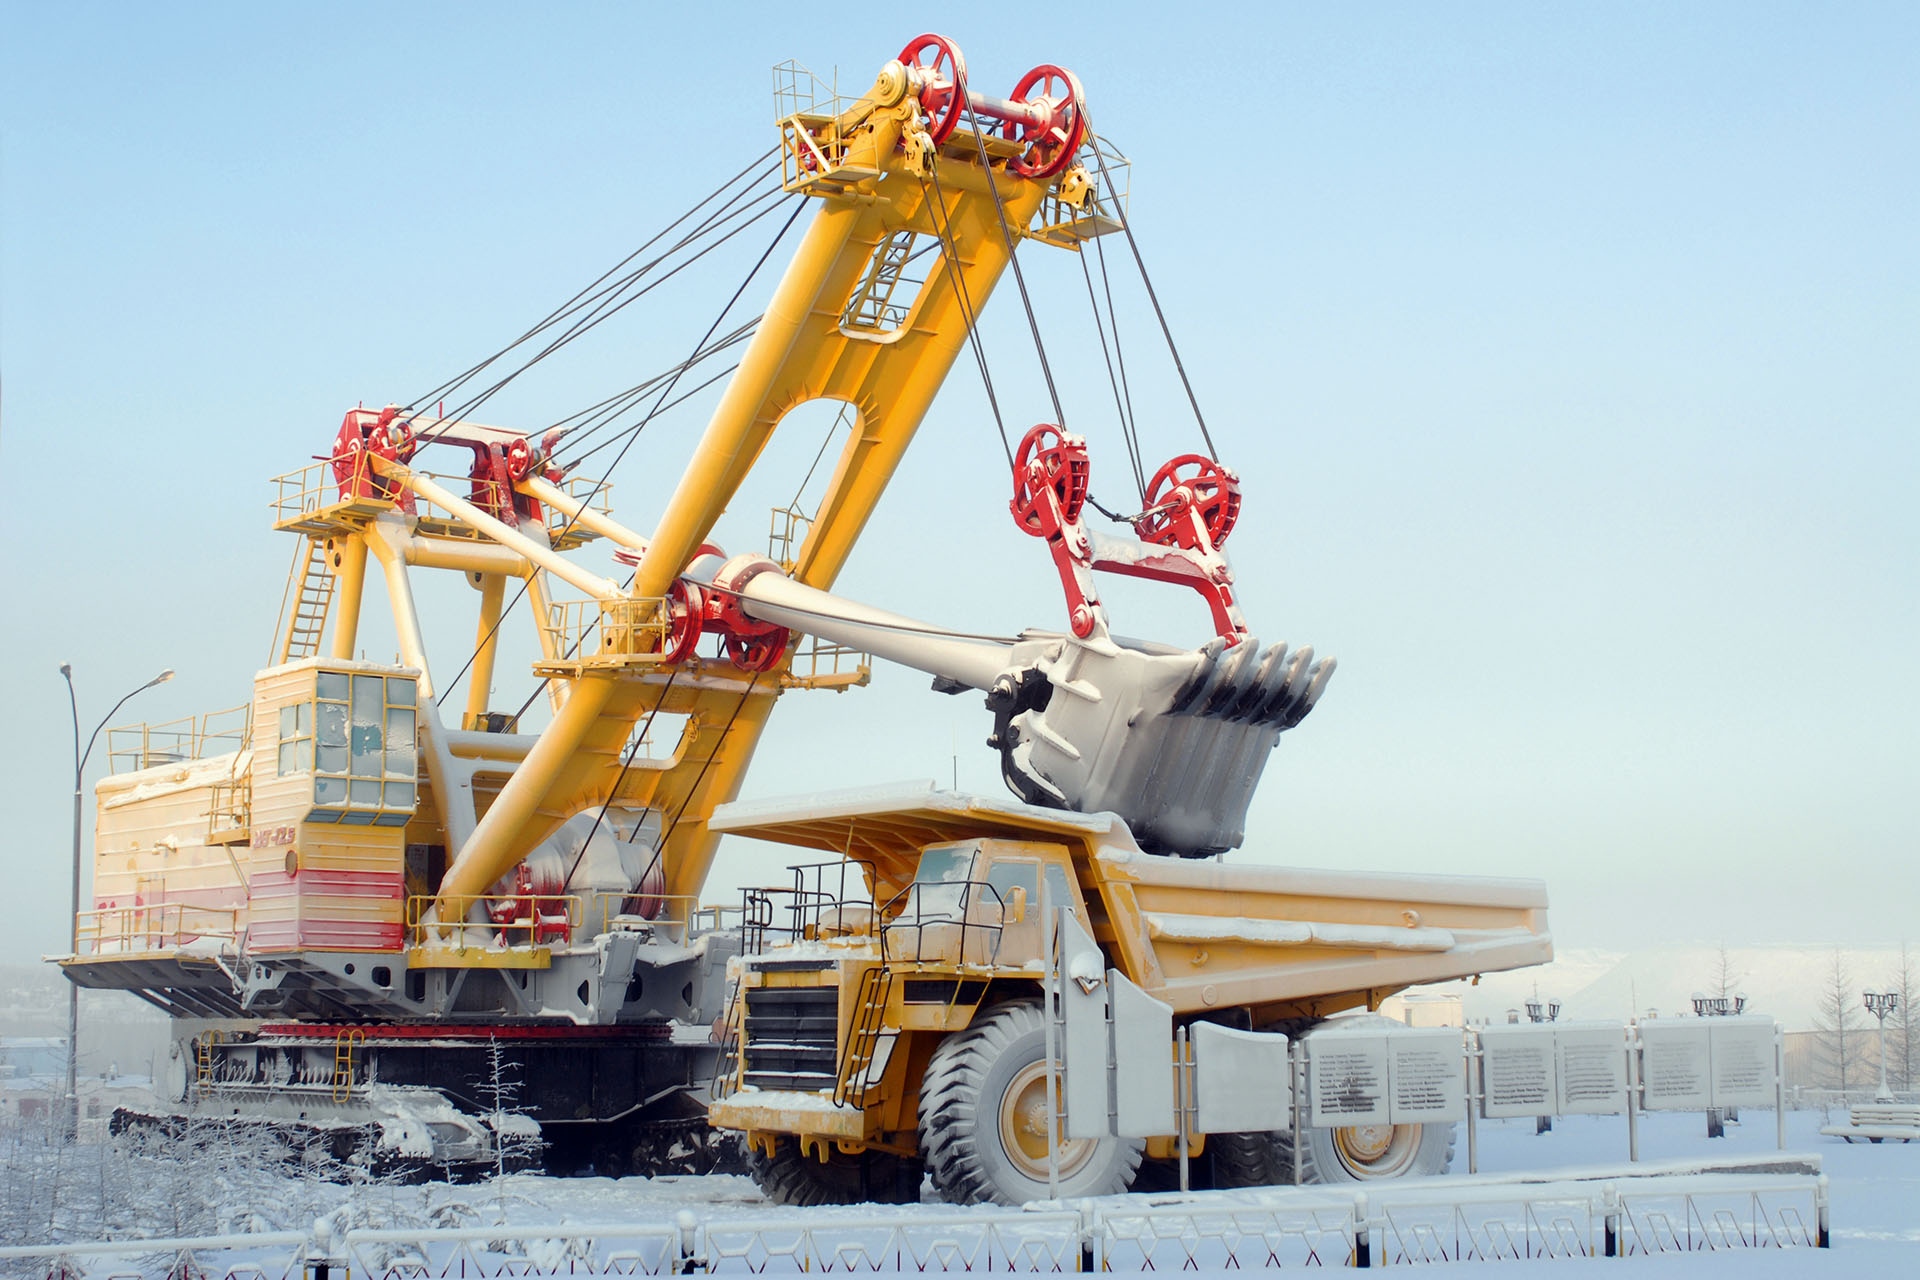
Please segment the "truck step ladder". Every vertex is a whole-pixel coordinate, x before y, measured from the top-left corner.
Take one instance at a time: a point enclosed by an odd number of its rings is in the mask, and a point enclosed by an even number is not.
[[[318,651],[328,616],[335,585],[325,539],[309,537],[304,558],[297,553],[290,571],[288,589],[293,598],[293,609],[283,641],[280,662],[285,663],[311,657]]]
[[[885,1012],[893,981],[892,971],[882,964],[866,970],[862,976],[854,1013],[833,1096],[836,1105],[862,1105],[874,1082],[869,1078],[879,1044],[885,1032]]]
[[[353,1084],[355,1049],[365,1041],[365,1031],[356,1028],[343,1030],[336,1034],[334,1065],[331,1086],[331,1097],[336,1104],[349,1100]]]

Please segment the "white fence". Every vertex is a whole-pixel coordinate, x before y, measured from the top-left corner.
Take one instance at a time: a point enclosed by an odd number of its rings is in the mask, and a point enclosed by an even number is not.
[[[1825,1175],[1731,1173],[1637,1173],[1624,1166],[1588,1178],[1538,1183],[1508,1176],[1411,1180],[1357,1192],[1321,1188],[1126,1196],[1007,1209],[927,1207],[785,1210],[735,1217],[689,1209],[643,1224],[348,1232],[343,1238],[287,1234],[0,1249],[0,1275],[45,1280],[103,1280],[107,1278],[438,1280],[454,1277],[751,1274],[830,1272],[1052,1272],[1297,1267],[1373,1267],[1452,1261],[1609,1256],[1828,1246],[1828,1190]]]

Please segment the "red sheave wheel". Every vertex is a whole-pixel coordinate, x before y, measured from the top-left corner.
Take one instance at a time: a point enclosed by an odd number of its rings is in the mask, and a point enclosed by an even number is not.
[[[1188,509],[1197,512],[1214,547],[1224,544],[1239,515],[1241,497],[1236,473],[1204,455],[1190,454],[1173,458],[1156,472],[1149,486],[1145,513],[1135,523],[1135,530],[1143,540],[1163,545],[1181,545],[1186,528],[1181,518]]]
[[[965,87],[966,70],[963,54],[949,38],[932,32],[917,37],[904,48],[899,57],[900,62],[923,72],[928,83],[920,92],[919,101],[926,115],[929,135],[936,146],[946,141],[957,125],[966,102]]]
[[[1010,508],[1021,528],[1033,536],[1048,537],[1057,531],[1037,500],[1042,489],[1051,489],[1065,523],[1077,520],[1087,498],[1090,480],[1090,463],[1083,438],[1063,433],[1054,424],[1040,424],[1031,429],[1023,438],[1016,455],[1014,478],[1015,492]]]
[[[1048,63],[1030,70],[1014,89],[1010,100],[1043,110],[1043,119],[1034,123],[1008,121],[1001,127],[1002,136],[1019,141],[1025,150],[1007,164],[1010,172],[1030,178],[1048,178],[1066,168],[1084,141],[1087,132],[1081,87],[1072,72]]]

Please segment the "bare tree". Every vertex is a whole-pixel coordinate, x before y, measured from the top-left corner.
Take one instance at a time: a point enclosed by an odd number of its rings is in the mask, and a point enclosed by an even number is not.
[[[1860,992],[1855,986],[1838,947],[1833,950],[1831,964],[1823,978],[1817,1011],[1815,1057],[1821,1084],[1844,1091],[1848,1089],[1859,1066],[1858,1030],[1862,1019]]]
[[[1718,946],[1714,957],[1710,983],[1711,994],[1721,997],[1732,997],[1746,976],[1734,966],[1724,939]]]
[[[1916,960],[1907,941],[1903,939],[1900,950],[1899,966],[1888,979],[1888,988],[1898,996],[1898,1004],[1888,1022],[1888,1070],[1890,1078],[1897,1079],[1899,1090],[1914,1089],[1912,1068],[1915,1042],[1920,1039],[1920,1026],[1916,1025],[1913,1010],[1913,998],[1920,993],[1920,972],[1916,972]]]

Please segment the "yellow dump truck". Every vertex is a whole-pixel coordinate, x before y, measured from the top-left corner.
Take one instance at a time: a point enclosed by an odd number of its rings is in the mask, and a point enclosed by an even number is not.
[[[751,926],[725,1028],[731,1053],[709,1121],[746,1135],[754,1176],[775,1199],[800,1204],[916,1198],[923,1169],[949,1201],[1022,1203],[1048,1191],[1041,880],[1050,906],[1070,908],[1099,944],[1109,965],[1173,1008],[1176,1020],[1302,1034],[1333,1013],[1369,1007],[1405,986],[1540,963],[1551,957],[1544,885],[1537,881],[1325,871],[1212,862],[1143,853],[1121,820],[937,791],[928,784],[810,799],[724,806],[713,829],[830,853],[836,861],[796,868],[793,887],[748,894]],[[1440,1171],[1448,1159],[1450,1124],[1311,1130],[1300,1154],[1308,1177],[1325,1182]],[[1056,1153],[1059,1193],[1092,1196],[1165,1183],[1177,1137],[1061,1141]],[[1284,1134],[1193,1136],[1218,1186],[1269,1183],[1292,1164]]]

